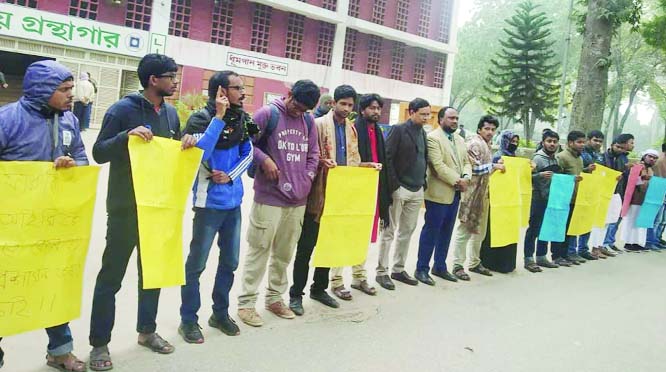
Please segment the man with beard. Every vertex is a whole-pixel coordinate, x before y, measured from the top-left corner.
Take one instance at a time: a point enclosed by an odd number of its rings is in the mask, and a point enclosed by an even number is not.
[[[362,164],[372,163],[382,167],[385,160],[384,138],[378,124],[383,106],[383,99],[377,94],[366,94],[359,99],[359,107],[360,113],[354,125],[358,138],[358,150]],[[388,185],[386,181],[386,171],[381,168],[378,197],[371,238],[371,243],[375,243],[377,239],[379,222],[388,223],[388,211],[390,195],[388,191]],[[376,289],[368,283],[365,262],[358,265],[352,266],[352,274],[353,278],[351,288],[358,290],[368,295],[376,295]],[[344,288],[344,282],[342,276],[342,268],[332,268],[331,288]]]
[[[298,242],[293,274],[293,284],[290,290],[290,309],[297,315],[304,315],[304,310],[302,304],[303,291],[308,277],[310,257],[317,243],[321,217],[325,200],[326,188],[326,178],[329,169],[338,166],[380,166],[373,163],[361,163],[358,147],[358,136],[353,123],[347,119],[355,105],[357,94],[353,87],[346,85],[341,85],[335,89],[334,94],[335,105],[327,114],[315,120],[320,151],[320,159],[317,176],[314,182],[308,198],[302,231]],[[332,308],[339,308],[339,303],[326,292],[329,282],[329,268],[317,267],[314,273],[314,282],[310,288],[310,298]],[[352,295],[341,285],[331,287],[338,298],[351,301]],[[331,189],[328,193],[336,191]]]
[[[557,163],[562,169],[563,174],[573,175],[576,179],[576,184],[572,198],[570,202],[571,206],[569,216],[567,222],[567,231],[571,221],[571,217],[574,209],[574,203],[576,199],[578,184],[582,179],[579,174],[582,172],[592,172],[596,167],[594,163],[585,168],[581,154],[586,144],[586,137],[584,133],[579,131],[571,131],[567,137],[567,148],[556,155]],[[567,235],[564,243],[556,243],[557,248],[553,255],[553,259],[557,264],[561,264],[565,260],[576,265],[587,262],[587,260],[595,260],[599,259],[590,254],[586,246],[581,247],[577,252],[576,247],[576,243],[579,237]]]
[[[165,102],[164,98],[173,95],[178,85],[177,72],[178,66],[172,58],[157,54],[147,54],[139,63],[138,74],[143,91],[128,95],[109,108],[105,115],[100,132],[93,148],[93,157],[100,164],[110,162],[109,180],[107,200],[107,226],[106,245],[102,260],[102,267],[97,277],[93,299],[89,340],[92,347],[89,364],[92,370],[108,370],[113,367],[108,348],[115,319],[115,295],[119,291],[133,248],[138,247],[138,317],[137,321],[138,343],[159,354],[170,354],[176,349],[155,332],[160,289],[143,289],[136,205],[132,182],[128,144],[129,136],[137,136],[145,141],[150,141],[154,136],[177,139],[181,137],[180,124],[176,109]],[[196,138],[186,134],[182,139],[182,149],[187,149],[196,145]]]
[[[240,329],[228,314],[229,302],[229,292],[232,286],[239,259],[241,226],[241,205],[244,191],[241,177],[252,162],[253,148],[250,138],[259,131],[249,115],[243,111],[244,85],[239,75],[231,71],[222,71],[214,74],[209,81],[208,92],[209,98],[206,107],[191,116],[184,131],[198,139],[197,146],[205,150],[201,165],[193,187],[194,217],[192,239],[186,265],[186,283],[181,289],[182,304],[180,309],[181,321],[179,332],[186,342],[198,344],[205,342],[196,316],[201,305],[199,287],[199,279],[205,267],[214,238],[218,236],[217,242],[220,252],[213,291],[213,312],[207,324],[231,336],[239,335]]]
[[[621,238],[625,243],[625,250],[630,251],[646,251],[647,228],[641,228],[636,226],[636,221],[645,198],[649,182],[653,175],[653,167],[659,156],[658,151],[651,149],[643,151],[640,163],[634,165],[634,167],[638,167],[642,165],[642,169],[640,173],[640,177],[633,193],[631,196],[630,206],[626,215],[622,220]],[[626,184],[628,182],[630,170],[626,170],[623,175]]]
[[[634,149],[634,136],[628,133],[624,133],[617,136],[604,156],[606,166],[622,173],[629,168],[629,163],[628,154]],[[604,247],[617,253],[623,252],[615,244],[617,231],[622,218],[619,218],[617,222],[608,224],[607,231],[604,241]],[[619,195],[621,200],[624,196],[626,185],[624,177],[622,177],[616,186],[615,193]]]
[[[384,288],[388,290],[394,290],[395,286],[391,279],[413,286],[418,285],[418,281],[410,276],[405,270],[405,265],[408,254],[411,237],[416,227],[425,189],[426,188],[427,144],[426,134],[423,127],[431,117],[431,108],[429,102],[421,98],[416,98],[409,103],[408,110],[410,117],[405,123],[393,126],[386,141],[386,163],[392,199],[389,215],[391,221],[382,231],[376,281]],[[389,268],[389,254],[396,234],[396,244],[393,256],[394,261],[390,278],[388,274]]]
[[[460,222],[456,229],[454,269],[454,274],[458,279],[467,281],[471,279],[464,269],[465,258],[469,258],[469,271],[488,276],[492,276],[489,270],[481,264],[480,255],[481,245],[486,236],[489,210],[489,182],[491,174],[496,170],[505,171],[504,165],[499,163],[495,164],[492,162],[491,141],[499,125],[499,121],[495,117],[488,115],[482,117],[477,126],[477,132],[468,142],[467,153],[472,169],[472,176],[469,184],[462,196],[458,217]]]
[[[573,240],[569,251],[575,251],[578,244],[578,251],[583,251],[588,252],[591,256],[604,259],[616,256],[616,254],[603,247],[603,239],[606,232],[606,228],[593,228],[591,233],[581,235],[577,240]],[[605,165],[604,153],[601,151],[605,136],[600,130],[592,130],[587,135],[588,141],[581,155],[584,167],[588,167],[592,164],[596,164]],[[592,250],[589,252],[590,245]]]
[[[534,273],[542,271],[541,267],[552,268],[556,268],[560,266],[547,260],[548,242],[539,240],[538,239],[547,205],[549,196],[550,186],[553,174],[560,172],[560,168],[555,157],[555,155],[559,147],[559,135],[550,129],[542,133],[541,149],[535,153],[532,160],[535,166],[532,172],[532,182],[533,186],[529,225],[525,236],[524,247],[524,251],[525,269]],[[535,247],[536,243],[536,263],[534,259]],[[564,264],[569,267],[569,262]]]
[[[70,110],[72,104],[74,82],[71,72],[64,66],[54,61],[40,61],[32,64],[27,68],[23,84],[23,96],[16,102],[0,107],[0,161],[29,161],[52,162],[56,169],[87,165],[88,161],[80,134],[77,119]],[[65,371],[86,371],[86,364],[73,355],[73,339],[68,322],[45,329],[49,340],[47,348],[47,365]],[[0,347],[0,367],[2,367],[4,353]],[[59,293],[58,296],[68,296],[68,293]],[[67,190],[72,193],[77,190]]]
[[[438,113],[438,120],[441,130],[437,129],[432,131],[428,134],[428,161],[427,178],[428,188],[424,194],[426,208],[424,225],[420,234],[418,257],[415,278],[425,284],[434,285],[434,280],[429,276],[430,264],[434,251],[434,263],[432,274],[443,279],[456,282],[456,277],[449,273],[447,269],[446,260],[458,210],[461,193],[465,192],[471,178],[472,170],[467,153],[467,148],[463,138],[455,134],[458,127],[458,111],[452,107],[443,107]]]

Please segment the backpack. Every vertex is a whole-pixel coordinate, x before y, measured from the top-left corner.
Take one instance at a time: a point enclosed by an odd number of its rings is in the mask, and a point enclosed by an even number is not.
[[[269,104],[270,110],[270,117],[267,125],[263,132],[261,132],[258,140],[256,141],[255,146],[265,152],[266,147],[268,139],[277,126],[279,119],[279,112],[277,107],[273,104]],[[312,116],[307,113],[304,116],[307,126],[308,136],[314,123]],[[248,167],[247,173],[250,178],[254,178],[256,173],[257,168],[254,162]]]

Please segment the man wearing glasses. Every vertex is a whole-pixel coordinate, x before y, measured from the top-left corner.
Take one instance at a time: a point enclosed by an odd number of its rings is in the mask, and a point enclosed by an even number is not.
[[[163,55],[148,54],[139,62],[138,73],[143,91],[127,95],[108,109],[103,121],[101,130],[93,148],[93,157],[98,164],[110,162],[110,168],[107,201],[107,226],[106,245],[102,260],[102,266],[96,281],[92,309],[89,341],[93,348],[90,354],[90,369],[95,370],[108,370],[113,368],[108,348],[115,319],[115,295],[119,291],[131,254],[139,242],[136,204],[131,175],[128,142],[129,136],[137,136],[148,142],[155,136],[176,139],[181,139],[180,124],[176,109],[164,101],[164,97],[172,96],[177,88],[177,65],[173,59]],[[175,348],[156,333],[156,319],[160,289],[143,289],[141,267],[139,263],[138,306],[137,332],[139,344],[161,354],[170,354]],[[182,137],[182,148],[187,149],[195,146],[196,140],[190,134]]]
[[[429,120],[431,116],[430,104],[425,99],[415,98],[408,106],[410,117],[405,123],[393,127],[386,141],[386,165],[388,173],[389,187],[392,197],[389,213],[390,223],[382,230],[376,282],[384,288],[390,290],[396,289],[391,279],[413,286],[418,284],[417,280],[410,276],[405,270],[405,262],[408,255],[410,240],[417,223],[420,209],[424,201],[424,190],[426,186],[427,148],[426,134],[423,127]],[[390,249],[397,229],[396,245],[393,256],[392,277],[388,277]]]

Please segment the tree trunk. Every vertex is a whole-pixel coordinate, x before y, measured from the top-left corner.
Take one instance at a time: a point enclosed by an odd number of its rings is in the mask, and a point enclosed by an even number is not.
[[[639,87],[634,86],[631,90],[627,107],[624,112],[621,120],[619,124],[619,129],[618,133],[622,133],[623,129],[624,131],[624,126],[627,120],[634,101],[637,94],[639,90]]]
[[[577,129],[587,133],[591,130],[600,128],[603,121],[603,114],[608,83],[609,62],[612,34],[612,24],[602,16],[604,10],[607,6],[608,0],[589,0],[585,25],[576,89],[574,96],[570,129]]]

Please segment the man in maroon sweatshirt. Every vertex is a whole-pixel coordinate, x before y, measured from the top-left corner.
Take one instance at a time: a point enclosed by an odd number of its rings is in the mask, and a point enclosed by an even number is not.
[[[274,101],[255,112],[254,120],[262,132],[255,138],[254,159],[256,170],[254,186],[254,201],[251,212],[247,237],[249,248],[246,254],[242,280],[242,289],[238,301],[238,316],[246,324],[257,327],[263,325],[263,321],[255,309],[259,286],[264,276],[270,256],[268,285],[265,303],[267,309],[282,318],[293,319],[295,315],[284,302],[282,296],[288,288],[287,268],[292,258],[301,230],[308,195],[318,167],[319,151],[317,131],[312,116],[305,111],[313,109],[320,97],[320,89],[310,80],[300,80],[295,83],[286,97]],[[274,128],[266,129],[277,112],[277,122]]]

